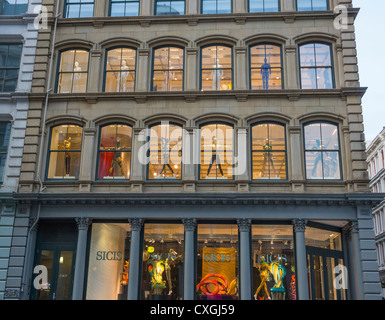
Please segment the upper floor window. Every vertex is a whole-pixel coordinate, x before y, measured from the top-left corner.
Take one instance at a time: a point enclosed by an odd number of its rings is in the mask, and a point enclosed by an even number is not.
[[[329,8],[328,0],[297,0],[297,11],[317,11],[328,10]]]
[[[22,44],[0,44],[0,92],[14,92],[17,86],[18,78],[19,74],[20,62],[22,51]]]
[[[66,0],[64,6],[64,18],[80,18],[93,17],[94,9],[94,0]]]
[[[283,89],[283,80],[282,72],[283,74],[281,47],[276,45],[268,44],[261,44],[250,47],[250,58],[251,88],[254,90]]]
[[[202,91],[211,90],[232,90],[232,48],[227,46],[221,46],[210,46],[202,48],[201,53],[201,87]]]
[[[26,13],[28,9],[28,0],[0,0],[0,15],[20,15]]]
[[[304,128],[305,163],[306,167],[306,179],[335,180],[341,179],[340,148],[338,126],[332,123],[320,122],[316,122],[314,123],[306,124]]]
[[[60,52],[59,59],[59,70],[57,80],[57,93],[82,93],[86,92],[87,88],[88,74],[89,52],[87,50],[77,49],[71,49],[64,51]]]
[[[98,179],[130,179],[132,140],[132,127],[122,124],[112,124],[101,127],[100,136],[98,166]]]
[[[4,181],[3,180],[4,170],[6,162],[8,151],[9,140],[10,140],[11,123],[7,121],[1,121],[0,124],[0,182]]]
[[[135,86],[136,70],[136,50],[128,48],[115,48],[107,51],[106,64],[105,87],[105,92],[130,92],[134,91]]]
[[[200,173],[200,179],[233,179],[234,148],[234,131],[233,127],[227,124],[219,123],[212,123],[200,127],[201,139]]]
[[[261,123],[252,126],[252,179],[287,179],[286,137],[284,125],[273,123]]]
[[[249,0],[249,12],[279,12],[280,10],[280,5],[279,0]]]
[[[331,49],[331,45],[320,43],[310,43],[299,46],[300,66],[301,89],[329,89],[334,88],[334,82],[333,67]]]
[[[166,122],[159,124],[150,127],[150,145],[149,156],[148,175],[148,179],[181,179],[181,164],[182,150],[182,126]]]
[[[119,17],[120,16],[137,16],[139,15],[139,11],[140,1],[138,0],[110,0],[110,6],[109,13],[110,11],[110,16],[114,17],[115,16]]]
[[[201,5],[201,10],[202,14],[220,14],[231,13],[232,11],[232,0],[202,0]]]
[[[49,163],[47,173],[47,179],[78,179],[80,168],[81,149],[82,141],[82,127],[75,125],[61,125],[52,127],[49,148]]]
[[[184,49],[177,47],[162,47],[154,50],[153,61],[153,72],[152,91],[183,91],[184,63]]]
[[[185,0],[156,0],[155,3],[155,15],[184,15],[185,13]]]

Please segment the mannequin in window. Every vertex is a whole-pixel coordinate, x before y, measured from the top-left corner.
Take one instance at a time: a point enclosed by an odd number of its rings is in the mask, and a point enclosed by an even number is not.
[[[221,80],[224,74],[222,69],[222,65],[219,64],[219,59],[216,59],[216,64],[212,66],[214,70],[212,71],[211,76],[213,80],[212,81],[212,90],[220,90]]]
[[[163,87],[162,91],[172,91],[172,81],[175,77],[175,72],[173,71],[174,67],[171,66],[170,69],[171,70],[165,71],[164,76]]]
[[[71,167],[71,153],[69,152],[65,152],[65,172],[66,176],[69,176]],[[64,147],[66,151],[71,149],[71,137],[68,137],[68,139],[64,140]]]
[[[322,152],[317,152],[317,155],[314,161],[314,164],[312,172],[312,177],[315,177],[317,173],[317,169],[318,165],[322,158]],[[323,148],[319,139],[317,139],[316,142],[316,146],[313,147],[313,150],[322,150]]]
[[[217,148],[216,137],[214,137],[213,152],[209,167],[207,172],[207,176],[209,176],[211,170],[214,162],[216,162],[216,164],[220,171],[222,177],[224,176],[223,169],[222,171],[221,163],[219,155],[217,155]]]
[[[263,150],[265,151],[263,155],[263,164],[262,169],[260,173],[260,176],[263,176],[266,169],[266,166],[270,166],[270,167],[274,174],[275,176],[275,170],[272,153],[271,154],[272,146],[269,142],[269,139],[267,139],[266,138],[265,143],[263,146]]]
[[[113,172],[115,177],[116,176],[117,176],[116,172],[114,172],[115,167],[118,166],[120,169],[121,175],[124,175],[123,171],[122,162],[122,153],[120,152],[116,152],[112,161],[111,164],[108,174],[110,177]],[[120,148],[120,142],[118,139],[116,149],[119,150]]]
[[[77,82],[81,80],[82,72],[81,74],[82,69],[79,65],[79,63],[80,62],[76,61],[74,67],[74,78],[73,76],[74,82],[74,86],[77,86]],[[74,87],[75,91],[77,90]]]
[[[118,84],[119,88],[118,92],[126,92],[127,90],[127,86],[126,84],[127,78],[129,74],[129,68],[125,59],[122,62],[121,71],[118,75]]]
[[[161,171],[160,174],[161,175],[164,173],[166,173],[166,170],[168,167],[175,178],[175,174],[172,168],[169,163],[169,139],[167,138],[161,138],[161,140],[163,159],[164,163]]]
[[[311,85],[312,90],[313,89],[317,89],[317,84],[316,73],[316,69],[309,69],[309,77]],[[314,65],[314,60],[310,60],[310,66],[313,67]]]
[[[262,76],[263,86],[264,91],[269,89],[269,79],[272,73],[270,64],[267,63],[267,59],[265,57],[264,62],[265,63],[261,66],[261,70],[260,72]]]

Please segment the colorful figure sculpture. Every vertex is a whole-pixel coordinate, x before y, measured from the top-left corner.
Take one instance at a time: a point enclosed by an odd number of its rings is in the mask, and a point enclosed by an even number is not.
[[[275,283],[275,284],[271,290],[273,292],[285,292],[285,289],[283,285],[283,279],[285,278],[286,274],[286,269],[281,263],[277,262],[274,262],[270,264],[270,272],[272,273]]]
[[[264,62],[265,63],[261,66],[261,70],[260,72],[262,76],[263,84],[263,88],[264,90],[268,90],[269,88],[269,77],[271,76],[271,72],[272,73],[270,64],[267,63],[267,59],[265,57]]]
[[[256,300],[260,291],[263,288],[269,300],[271,299],[268,291],[266,282],[269,274],[269,264],[264,261],[262,261],[259,267],[261,282],[259,286],[256,291],[255,295],[254,296]]]

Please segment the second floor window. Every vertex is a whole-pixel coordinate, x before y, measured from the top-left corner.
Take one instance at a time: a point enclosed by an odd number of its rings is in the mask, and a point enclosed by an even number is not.
[[[11,127],[11,123],[7,121],[1,121],[0,124],[0,184],[3,180],[4,170],[6,162],[8,152],[8,148],[9,144]]]
[[[168,0],[170,1],[164,0],[156,0],[155,7],[155,15],[184,15],[185,13],[185,1],[175,0]]]
[[[18,44],[0,44],[0,92],[14,92],[17,86],[18,78],[19,74],[20,62],[22,51],[22,45]]]
[[[222,14],[231,13],[232,11],[232,0],[202,0],[201,5],[201,12],[204,14]]]
[[[26,13],[28,9],[28,0],[0,0],[0,15],[20,15]]]
[[[139,15],[139,11],[140,1],[138,0],[110,0],[110,16],[114,17],[115,16],[117,17],[122,16],[137,16]]]
[[[94,9],[94,0],[66,0],[64,6],[64,17],[67,18],[82,18],[93,17]]]
[[[297,0],[297,10],[300,11],[319,11],[328,10],[329,6],[328,5],[328,1],[330,0]]]
[[[249,12],[276,12],[280,11],[280,9],[279,0],[249,0]]]

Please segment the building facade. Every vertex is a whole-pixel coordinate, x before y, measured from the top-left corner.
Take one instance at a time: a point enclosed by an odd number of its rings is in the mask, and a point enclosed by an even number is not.
[[[354,22],[359,10],[352,7],[351,0],[313,1],[309,0],[251,1],[242,0],[130,1],[42,1],[49,18],[46,28],[39,31],[19,190],[14,196],[18,210],[31,218],[21,288],[23,299],[181,300],[234,300],[381,299],[371,210],[382,198],[370,192],[365,153],[361,99],[366,89],[360,87],[355,46]],[[334,9],[338,4],[346,9],[346,27],[336,28]]]
[[[367,149],[367,157],[370,182],[370,187],[373,193],[385,193],[385,164],[384,160],[385,146],[385,129],[383,129],[379,135],[370,143]],[[385,222],[385,201],[383,201],[373,209],[373,215],[374,227],[378,261],[383,296],[385,299],[385,228],[384,230]]]

